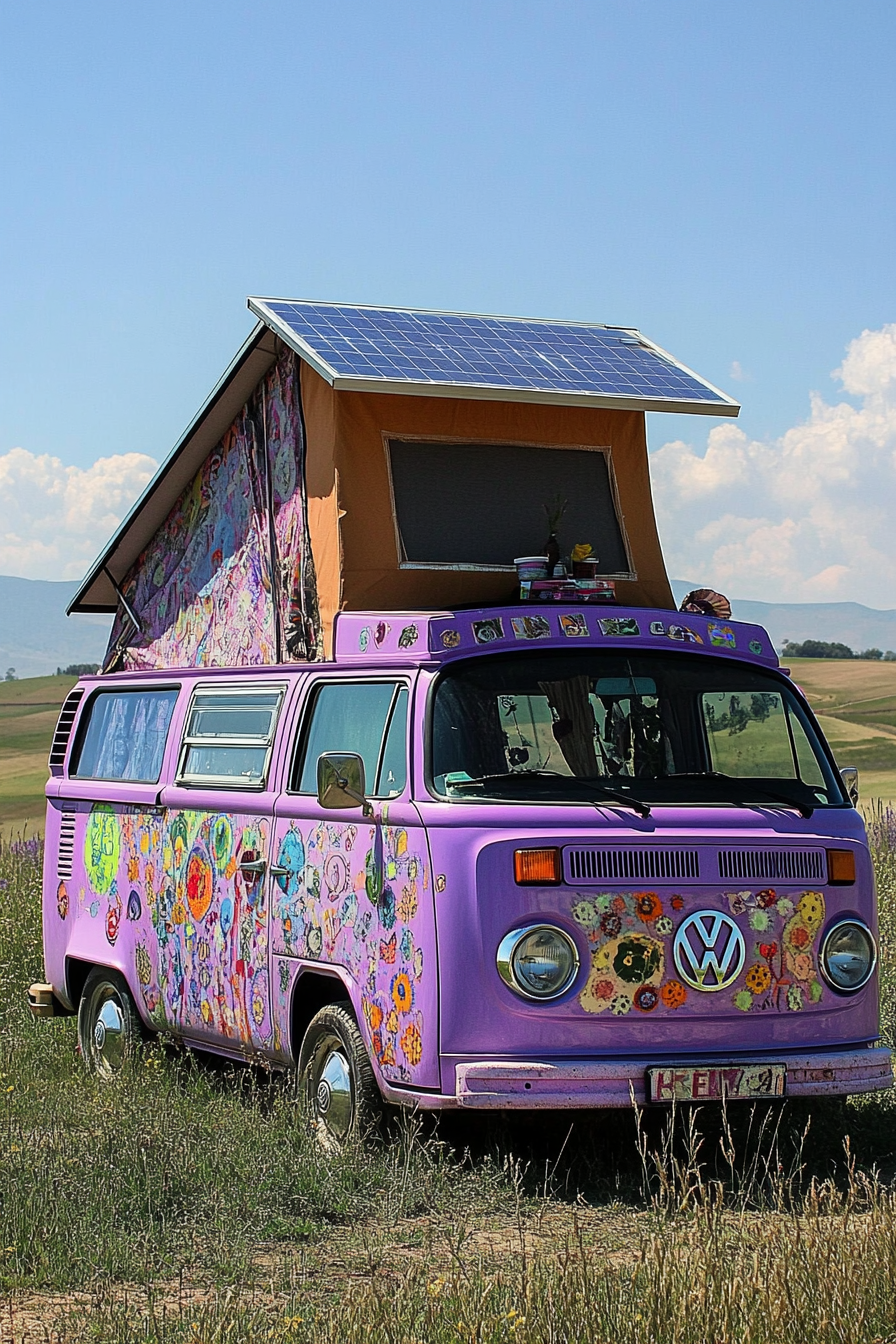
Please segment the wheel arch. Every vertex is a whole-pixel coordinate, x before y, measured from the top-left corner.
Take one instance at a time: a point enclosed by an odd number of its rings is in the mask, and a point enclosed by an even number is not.
[[[328,1005],[347,1004],[363,1037],[363,1027],[356,1010],[351,991],[337,971],[311,970],[302,970],[297,976],[293,987],[289,1021],[289,1054],[297,1066],[303,1039],[308,1026],[317,1012]]]

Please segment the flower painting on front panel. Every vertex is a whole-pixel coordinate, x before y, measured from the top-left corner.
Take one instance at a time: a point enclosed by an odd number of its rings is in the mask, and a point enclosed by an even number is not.
[[[570,913],[586,934],[591,950],[590,972],[577,1000],[586,1013],[628,1016],[704,1013],[727,1014],[797,1013],[821,1005],[826,996],[818,965],[818,938],[825,916],[825,894],[813,890],[787,891],[765,888],[710,895],[705,891],[629,891],[579,892],[574,895]]]

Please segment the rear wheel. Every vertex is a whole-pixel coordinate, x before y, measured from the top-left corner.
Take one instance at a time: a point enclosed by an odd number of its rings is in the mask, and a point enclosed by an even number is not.
[[[312,1019],[303,1039],[299,1063],[299,1075],[304,1111],[319,1142],[327,1149],[340,1147],[350,1140],[377,1128],[383,1116],[383,1103],[364,1043],[349,1004],[345,1002],[324,1007]]]
[[[108,1078],[119,1072],[126,1062],[132,1058],[143,1037],[143,1027],[131,994],[123,977],[116,971],[104,968],[96,968],[89,973],[79,1004],[78,1015],[78,1035],[81,1054],[87,1068],[98,1076]]]

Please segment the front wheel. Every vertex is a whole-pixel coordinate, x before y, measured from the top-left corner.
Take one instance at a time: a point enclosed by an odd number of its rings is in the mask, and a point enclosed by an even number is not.
[[[80,999],[78,1011],[78,1036],[81,1055],[88,1070],[104,1078],[109,1078],[120,1071],[128,1059],[132,1058],[143,1036],[142,1024],[132,997],[124,979],[117,971],[96,967],[89,974]]]
[[[363,1135],[378,1126],[383,1114],[383,1103],[363,1040],[348,1003],[327,1005],[314,1016],[303,1038],[299,1063],[299,1074],[303,1107],[318,1140],[325,1149],[338,1148],[356,1136]]]

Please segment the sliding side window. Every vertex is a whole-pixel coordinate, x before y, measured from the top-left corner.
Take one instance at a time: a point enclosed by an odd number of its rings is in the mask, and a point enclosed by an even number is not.
[[[286,686],[266,686],[262,688],[202,688],[195,692],[188,712],[183,741],[178,782],[236,788],[263,789],[266,780],[278,716]]]

